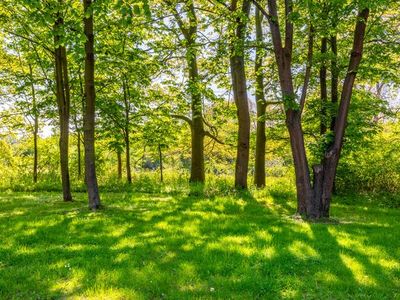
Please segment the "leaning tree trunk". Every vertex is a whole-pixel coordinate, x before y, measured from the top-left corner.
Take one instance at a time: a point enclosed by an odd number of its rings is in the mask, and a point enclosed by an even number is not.
[[[285,14],[286,16],[284,45],[282,38],[280,28],[278,21],[278,10],[276,0],[268,0],[268,6],[270,13],[268,17],[273,43],[275,57],[278,67],[278,72],[284,105],[286,113],[286,125],[288,129],[292,154],[293,158],[295,172],[297,196],[297,212],[300,214],[308,214],[308,209],[312,201],[313,195],[304,141],[303,131],[301,124],[301,115],[306,95],[307,85],[305,84],[303,88],[302,97],[300,105],[295,101],[296,95],[294,91],[293,84],[291,67],[292,59],[293,37],[293,25],[289,17],[292,11],[292,0],[285,1]],[[309,54],[312,50],[312,32],[310,31]]]
[[[230,62],[231,75],[234,98],[237,110],[238,124],[238,133],[237,150],[235,170],[235,187],[240,188],[247,188],[247,181],[249,157],[250,127],[250,118],[247,91],[244,57],[244,46],[247,20],[242,17],[236,17],[235,24],[236,28],[232,43]],[[241,12],[246,19],[248,17],[250,8],[250,1],[244,0],[241,8]],[[238,2],[233,0],[231,6],[232,11],[236,11]]]
[[[33,182],[37,184],[38,176],[38,129],[39,127],[38,122],[39,124],[38,117],[38,112],[36,100],[36,93],[33,78],[33,72],[31,64],[29,64],[30,78],[31,87],[32,101],[32,107],[34,120],[33,131],[34,151],[33,172]]]
[[[85,68],[84,77],[85,89],[85,102],[84,125],[84,137],[85,159],[85,171],[86,183],[88,191],[89,204],[89,208],[95,210],[101,207],[100,199],[97,180],[95,162],[95,138],[94,134],[95,128],[95,95],[94,72],[94,45],[93,22],[93,12],[91,8],[92,0],[83,0],[84,8],[84,33],[86,37],[85,48]]]
[[[339,72],[337,64],[337,39],[336,35],[332,35],[330,38],[331,49],[332,53],[331,64],[331,96],[332,110],[330,114],[331,117],[330,126],[331,131],[335,130],[334,129],[336,117],[335,118],[336,112],[336,107],[338,100],[339,96],[338,87],[339,81],[338,76],[339,78]]]
[[[69,163],[69,127],[70,105],[70,99],[67,59],[65,46],[60,45],[61,39],[59,31],[61,30],[64,22],[60,12],[57,12],[57,18],[54,27],[56,33],[54,37],[55,49],[55,66],[56,88],[56,95],[58,107],[60,128],[60,137],[59,141],[60,155],[61,177],[62,182],[63,196],[64,201],[72,201],[72,198],[70,186]],[[59,4],[63,4],[63,0],[59,0]]]
[[[265,175],[266,177],[265,168],[266,135],[265,130],[266,122],[265,118],[266,110],[266,104],[264,92],[264,75],[262,69],[262,56],[261,45],[263,40],[262,25],[262,15],[257,7],[255,11],[256,27],[256,38],[257,42],[256,49],[255,66],[256,88],[255,99],[256,97],[257,115],[256,147],[255,154],[255,160],[254,183],[258,188],[265,187]]]
[[[329,217],[330,204],[332,196],[332,192],[338,164],[343,144],[343,140],[347,123],[348,113],[352,94],[358,68],[362,57],[365,32],[367,22],[369,14],[369,8],[365,8],[358,13],[356,27],[354,33],[353,46],[346,76],[343,84],[340,103],[334,126],[334,139],[332,144],[326,151],[322,164],[315,167],[319,170],[318,181],[320,186],[315,186],[315,191],[314,206],[319,208],[319,217]]]

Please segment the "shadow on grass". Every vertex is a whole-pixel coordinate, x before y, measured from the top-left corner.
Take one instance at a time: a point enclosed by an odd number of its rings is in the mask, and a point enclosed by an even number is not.
[[[385,237],[381,227],[362,223],[338,224],[312,224],[283,217],[293,206],[287,201],[290,195],[270,194],[275,202],[259,199],[248,192],[241,191],[230,197],[206,196],[197,190],[189,196],[174,196],[127,194],[107,194],[102,197],[107,209],[96,213],[87,212],[84,195],[78,195],[74,203],[61,203],[50,194],[0,196],[1,211],[0,218],[0,298],[41,298],[82,297],[127,299],[132,298],[161,299],[214,298],[262,299],[287,298],[334,299],[357,298],[392,299],[398,296],[399,285],[398,254],[399,241],[393,238],[400,228],[396,223],[385,228]]]

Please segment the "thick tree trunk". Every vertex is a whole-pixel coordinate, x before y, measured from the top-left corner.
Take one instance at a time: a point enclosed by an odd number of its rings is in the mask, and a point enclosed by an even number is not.
[[[123,78],[123,92],[124,96],[125,116],[125,120],[124,137],[126,152],[125,150],[126,156],[126,171],[127,181],[130,185],[132,182],[131,168],[130,147],[130,131],[129,127],[130,123],[130,105],[128,97],[127,87],[128,83]]]
[[[232,47],[231,52],[230,63],[232,83],[234,97],[237,110],[238,124],[238,135],[237,150],[235,170],[235,187],[244,189],[247,188],[247,181],[249,157],[250,127],[250,118],[247,91],[247,87],[244,60],[244,47],[247,19],[250,8],[250,3],[248,0],[244,0],[241,9],[243,16],[236,18],[235,24],[236,28],[231,47]],[[237,1],[233,0],[231,6],[232,11],[236,11],[237,7]]]
[[[286,114],[286,122],[290,138],[290,142],[292,153],[295,170],[297,198],[297,213],[311,215],[315,213],[311,207],[313,195],[308,164],[304,142],[304,138],[301,123],[301,117],[299,111],[294,111],[290,109]]]
[[[327,38],[323,37],[321,41],[321,47],[322,63],[320,69],[320,95],[321,99],[320,122],[320,134],[322,135],[326,133],[327,129],[327,97],[328,99],[327,90],[327,68],[325,62],[327,50]]]
[[[160,181],[163,182],[163,161],[162,148],[160,143],[158,146],[159,157],[160,167]]]
[[[61,37],[58,32],[61,30],[64,22],[60,12],[57,12],[57,19],[54,28],[56,33],[54,38],[55,48],[55,66],[56,88],[56,94],[59,114],[60,132],[59,146],[60,150],[60,156],[61,176],[64,201],[72,201],[72,198],[70,186],[69,163],[69,127],[70,105],[70,97],[66,51],[65,46],[61,46],[60,43]],[[59,4],[63,4],[63,0],[59,0]]]
[[[91,9],[92,0],[83,0],[84,8],[84,33],[86,37],[85,48],[85,71],[84,75],[85,89],[85,103],[84,126],[85,167],[85,175],[89,201],[89,208],[95,210],[101,207],[100,199],[97,180],[95,162],[95,95],[94,72],[94,45],[93,22],[93,13]]]
[[[34,120],[33,129],[34,154],[33,167],[33,182],[37,184],[38,176],[38,134],[39,122],[37,105],[36,100],[36,93],[34,85],[33,76],[33,72],[32,67],[29,63],[30,79],[31,84],[32,106]]]
[[[122,177],[122,158],[121,151],[117,151],[117,155],[118,167],[118,179],[121,179]]]
[[[300,214],[314,214],[313,210],[309,212],[313,198],[313,195],[308,164],[304,142],[304,138],[301,123],[302,103],[298,104],[295,99],[296,97],[293,86],[291,66],[292,60],[293,34],[293,25],[288,17],[292,11],[292,1],[288,0],[285,3],[285,13],[286,17],[285,26],[285,44],[283,45],[278,19],[278,13],[276,0],[268,0],[268,5],[271,16],[268,19],[270,26],[276,60],[278,67],[278,71],[282,93],[286,114],[286,125],[288,129],[295,171],[297,196],[297,212]],[[305,84],[302,90],[305,98],[306,86]],[[312,39],[310,38],[311,43],[309,51],[312,50]],[[310,30],[310,37],[312,33]]]
[[[262,15],[257,7],[255,11],[256,27],[256,35],[257,45],[255,61],[256,92],[255,94],[257,110],[257,124],[256,139],[255,162],[254,183],[258,188],[265,187],[265,176],[266,178],[265,167],[266,135],[265,131],[266,122],[265,118],[266,110],[266,103],[264,93],[264,75],[262,71],[262,55],[261,44],[263,40],[262,23]]]

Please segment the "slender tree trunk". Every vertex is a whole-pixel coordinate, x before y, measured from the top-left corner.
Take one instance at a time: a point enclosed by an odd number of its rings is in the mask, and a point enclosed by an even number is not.
[[[34,85],[33,76],[33,72],[31,64],[29,64],[30,78],[31,83],[32,105],[34,120],[33,132],[34,150],[33,172],[33,179],[34,183],[37,183],[38,177],[38,127],[39,129],[38,120],[38,112],[36,100],[36,93]]]
[[[182,33],[185,38],[186,44],[186,60],[189,80],[188,83],[188,89],[191,96],[191,110],[192,118],[189,122],[191,129],[191,167],[190,182],[195,182],[204,183],[205,179],[204,156],[204,139],[205,135],[203,117],[203,107],[199,85],[200,82],[198,69],[197,58],[196,38],[197,32],[197,20],[196,13],[193,1],[185,1],[186,8],[189,12],[187,15],[189,20],[186,25],[175,7],[171,7],[175,18]]]
[[[339,96],[338,87],[339,81],[338,77],[339,75],[339,71],[337,65],[337,39],[336,35],[334,35],[330,37],[331,48],[333,56],[332,55],[331,64],[331,99],[332,107],[330,127],[331,131],[333,131],[335,125],[336,107],[338,100]]]
[[[330,204],[332,196],[333,187],[340,155],[342,149],[349,108],[355,80],[359,65],[361,61],[363,51],[365,32],[367,22],[369,14],[369,9],[365,8],[358,14],[356,27],[354,33],[353,45],[348,68],[343,84],[341,97],[337,115],[334,127],[334,139],[332,145],[327,149],[322,163],[319,167],[323,176],[321,192],[317,194],[314,200],[315,206],[320,206],[320,213],[319,217],[329,217]]]
[[[331,64],[331,100],[330,123],[330,129],[333,133],[334,130],[337,110],[336,106],[338,101],[339,94],[338,90],[339,80],[339,72],[337,64],[337,39],[336,35],[332,35],[330,38],[331,48],[333,56],[332,55]],[[335,194],[336,188],[336,176],[335,176],[332,193]]]
[[[158,144],[159,159],[160,165],[160,181],[163,182],[163,160],[162,149],[161,144]]]
[[[61,30],[64,23],[63,17],[61,16],[61,12],[57,12],[57,17],[54,28],[56,33],[54,38],[55,48],[55,61],[56,93],[59,113],[60,133],[59,145],[60,149],[60,156],[61,176],[64,201],[72,201],[72,198],[70,186],[69,163],[69,128],[70,106],[70,98],[68,74],[68,70],[65,46],[60,45],[61,36],[59,35],[59,31]],[[59,0],[59,4],[63,4],[63,0]]]
[[[94,60],[94,45],[93,22],[93,13],[91,9],[92,0],[83,0],[84,8],[84,33],[86,37],[85,48],[85,72],[84,76],[85,88],[85,103],[84,126],[84,137],[85,159],[85,175],[89,201],[89,208],[95,210],[101,207],[100,198],[97,180],[95,162],[95,97],[94,70],[95,61]]]
[[[81,134],[79,130],[77,133],[77,151],[78,169],[78,178],[81,178],[82,174],[81,154]]]
[[[130,143],[129,132],[125,132],[124,137],[125,145],[125,149],[126,167],[126,171],[127,181],[130,185],[132,182],[131,167],[130,148]]]
[[[122,160],[121,151],[117,151],[117,155],[118,167],[118,179],[121,179],[122,177]]]
[[[238,124],[238,135],[237,150],[235,170],[235,187],[244,189],[247,188],[247,181],[249,157],[250,127],[250,118],[247,91],[247,87],[244,60],[244,46],[247,20],[242,17],[248,18],[250,7],[250,1],[244,0],[241,9],[243,16],[237,17],[235,22],[236,28],[234,37],[233,37],[230,61],[232,84],[235,102],[237,110]],[[233,0],[231,4],[232,11],[236,11],[238,2]]]
[[[320,69],[320,93],[321,98],[320,125],[320,134],[322,135],[326,133],[327,129],[327,104],[327,97],[328,99],[327,90],[327,68],[325,62],[327,50],[327,38],[323,37],[321,41],[321,47],[322,63]]]
[[[265,186],[265,166],[266,136],[265,129],[266,123],[265,119],[266,109],[266,103],[264,93],[264,75],[262,69],[262,57],[261,44],[263,40],[262,23],[262,15],[257,7],[255,11],[256,29],[256,35],[257,45],[255,61],[256,90],[255,97],[256,97],[257,115],[256,147],[255,156],[255,165],[254,182],[257,187],[260,188]]]
[[[125,116],[125,120],[124,137],[126,152],[126,171],[127,181],[130,185],[132,182],[131,168],[130,149],[130,131],[129,127],[130,123],[130,106],[128,97],[127,88],[128,82],[126,82],[124,78],[123,81],[123,92],[124,96]]]

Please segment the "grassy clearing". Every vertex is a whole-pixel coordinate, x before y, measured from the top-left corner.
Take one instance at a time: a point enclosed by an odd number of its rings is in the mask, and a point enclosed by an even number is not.
[[[333,222],[326,224],[305,222],[291,218],[294,208],[292,191],[276,187],[267,191],[258,191],[221,196],[215,195],[189,196],[185,193],[157,194],[129,193],[106,193],[102,195],[106,209],[96,213],[88,212],[85,194],[75,194],[76,202],[63,204],[58,193],[0,193],[0,299],[88,298],[99,299],[183,299],[194,298],[247,299],[251,298],[274,299],[400,299],[400,213],[398,209],[380,208],[360,197],[354,205],[350,199],[337,199],[332,208]]]

